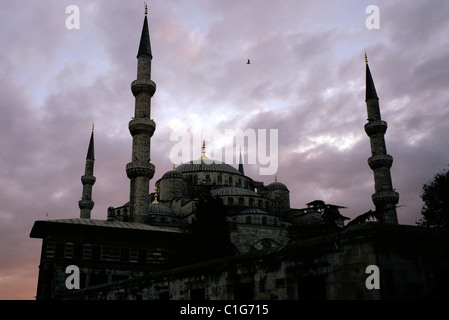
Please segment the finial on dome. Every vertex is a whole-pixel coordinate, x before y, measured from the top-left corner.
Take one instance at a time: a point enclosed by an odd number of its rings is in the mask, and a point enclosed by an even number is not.
[[[368,64],[368,61],[366,51],[365,54],[365,63]]]
[[[279,182],[277,180],[277,176],[275,176],[275,182]]]
[[[147,4],[145,1],[145,16],[147,16],[148,12],[147,8]]]
[[[158,200],[157,199],[158,195],[158,191],[157,186],[155,186],[154,201],[152,203],[154,204],[158,204]]]
[[[174,165],[173,163],[173,167],[172,171],[176,171],[175,163]]]
[[[93,121],[92,128],[92,132],[94,132],[94,123]]]

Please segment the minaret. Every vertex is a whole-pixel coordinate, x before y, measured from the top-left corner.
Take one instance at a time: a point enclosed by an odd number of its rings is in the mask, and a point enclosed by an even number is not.
[[[384,136],[387,129],[387,123],[381,119],[379,104],[379,99],[374,84],[368,64],[367,58],[365,53],[366,71],[366,102],[368,117],[368,122],[364,127],[366,133],[370,139],[372,157],[368,158],[368,163],[374,174],[375,188],[375,192],[372,196],[372,200],[376,208],[378,220],[385,223],[398,224],[396,209],[396,205],[399,199],[399,194],[393,190],[390,171],[393,161],[393,157],[387,154]]]
[[[130,218],[130,222],[148,223],[148,211],[149,181],[153,177],[155,169],[154,165],[150,163],[150,145],[151,139],[156,127],[155,121],[151,120],[151,99],[156,90],[156,85],[151,79],[151,66],[152,56],[148,26],[147,15],[147,7],[145,4],[145,17],[137,57],[138,62],[137,67],[137,79],[131,83],[131,90],[135,98],[135,111],[133,119],[129,123],[129,130],[133,138],[132,147],[132,161],[126,165],[126,171],[127,175],[130,180],[130,205],[129,210]]]
[[[80,209],[80,219],[91,219],[91,211],[94,206],[94,202],[92,200],[92,188],[96,180],[96,176],[93,176],[94,170],[94,160],[95,162],[94,153],[94,125],[92,125],[92,131],[86,158],[85,172],[81,179],[83,187],[82,197],[78,204]]]

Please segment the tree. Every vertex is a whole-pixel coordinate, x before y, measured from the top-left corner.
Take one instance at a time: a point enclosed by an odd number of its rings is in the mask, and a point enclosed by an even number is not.
[[[436,174],[433,178],[434,179],[423,185],[421,197],[424,203],[421,213],[423,216],[416,224],[420,226],[432,228],[435,227],[443,228],[449,230],[449,170],[444,170],[441,172]]]

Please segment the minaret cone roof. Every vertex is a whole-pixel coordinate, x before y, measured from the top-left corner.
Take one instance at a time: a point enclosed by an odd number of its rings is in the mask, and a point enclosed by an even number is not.
[[[142,31],[137,58],[145,57],[148,58],[152,59],[152,54],[150,40],[147,15],[145,15]]]
[[[369,67],[367,59],[365,53],[366,71],[366,101],[370,99],[378,99],[378,98],[374,83]]]
[[[92,132],[89,144],[87,155],[86,159],[90,159],[95,160],[94,155],[94,138],[93,133],[94,135],[93,129]]]

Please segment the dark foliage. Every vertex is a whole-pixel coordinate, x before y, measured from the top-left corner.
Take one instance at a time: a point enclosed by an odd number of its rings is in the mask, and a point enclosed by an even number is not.
[[[449,230],[449,171],[445,170],[435,175],[432,180],[425,184],[423,186],[421,197],[424,203],[421,213],[423,216],[416,224],[420,226],[432,228],[441,228]]]

